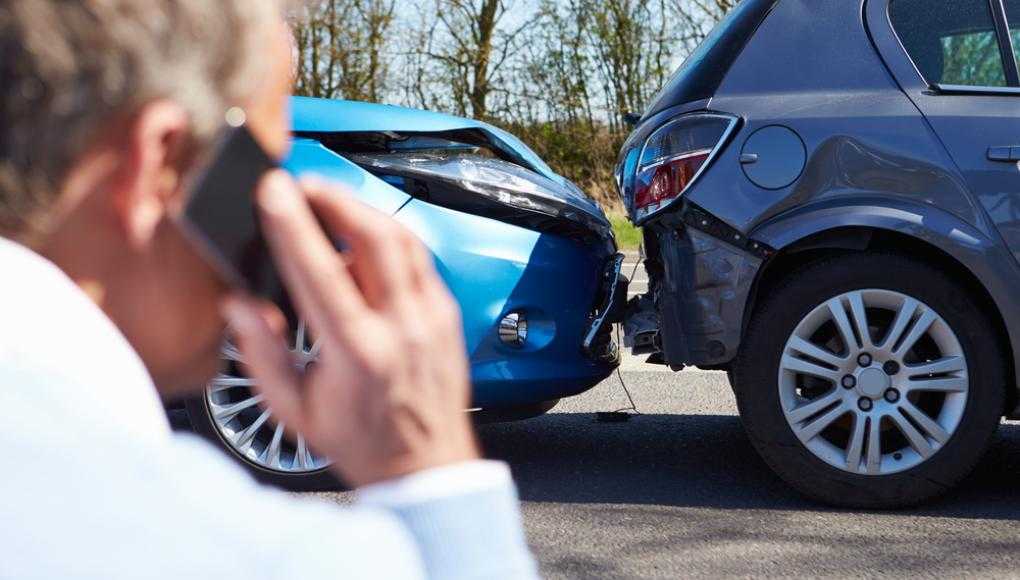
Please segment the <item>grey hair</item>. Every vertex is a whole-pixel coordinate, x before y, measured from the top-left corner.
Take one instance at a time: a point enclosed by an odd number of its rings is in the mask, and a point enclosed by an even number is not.
[[[0,6],[0,227],[0,235],[18,236],[31,229],[37,219],[52,205],[67,174],[102,128],[156,99],[167,98],[179,103],[189,113],[197,146],[209,143],[229,107],[243,102],[266,74],[267,60],[260,51],[284,9],[282,0],[4,0]]]

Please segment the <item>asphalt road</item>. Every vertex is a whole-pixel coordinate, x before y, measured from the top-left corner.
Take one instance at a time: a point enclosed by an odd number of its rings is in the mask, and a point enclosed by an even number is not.
[[[682,576],[890,576],[905,577],[1018,576],[1020,541],[1020,426],[1004,424],[1000,437],[976,473],[956,494],[921,510],[878,513],[845,512],[823,508],[799,497],[778,480],[755,454],[740,425],[725,374],[694,371],[674,373],[629,370],[622,374],[642,414],[623,424],[595,423],[592,412],[617,408],[628,403],[617,382],[611,379],[585,395],[564,403],[548,416],[515,424],[484,426],[482,436],[488,455],[510,461],[519,484],[529,537],[547,575],[553,578],[674,578]]]
[[[548,578],[642,578],[783,576],[790,577],[1011,577],[1020,575],[1020,424],[1004,424],[994,445],[973,476],[954,494],[923,509],[894,512],[853,512],[828,509],[802,499],[776,478],[756,455],[742,429],[725,374],[692,370],[674,373],[627,358],[621,373],[641,412],[626,423],[597,423],[593,413],[628,406],[628,400],[615,376],[581,396],[563,402],[548,415],[523,422],[481,426],[480,433],[487,455],[509,461],[518,482],[529,540]],[[342,503],[346,494],[324,494]]]

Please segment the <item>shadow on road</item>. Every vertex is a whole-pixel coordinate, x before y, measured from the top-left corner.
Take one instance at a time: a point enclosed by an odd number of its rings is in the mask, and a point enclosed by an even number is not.
[[[480,433],[487,454],[511,463],[523,500],[539,502],[659,505],[714,508],[828,510],[803,499],[772,474],[752,448],[737,417],[726,415],[641,415],[624,424],[596,423],[591,413],[556,413],[524,422],[482,426]],[[1020,519],[1020,487],[1015,483],[1020,477],[1020,425],[1002,425],[997,439],[973,475],[950,496],[923,509],[900,512],[904,514],[967,518]]]

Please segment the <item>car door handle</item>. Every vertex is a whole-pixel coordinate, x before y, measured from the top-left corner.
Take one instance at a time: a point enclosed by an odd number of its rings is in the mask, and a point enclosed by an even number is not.
[[[988,160],[1002,162],[1013,162],[1020,161],[1020,146],[994,146],[988,148],[987,155]]]

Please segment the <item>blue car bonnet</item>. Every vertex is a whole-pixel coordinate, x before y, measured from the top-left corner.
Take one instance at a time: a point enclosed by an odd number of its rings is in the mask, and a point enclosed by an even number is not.
[[[594,215],[604,215],[600,207],[568,180],[556,173],[529,147],[515,136],[506,131],[483,122],[445,114],[396,106],[353,101],[333,100],[304,97],[293,97],[291,101],[293,131],[297,136],[336,133],[398,132],[402,134],[439,134],[458,131],[473,130],[483,135],[490,146],[522,166],[562,186],[557,193],[563,202],[582,208]]]
[[[384,132],[391,131],[405,133],[438,133],[470,129],[478,130],[488,136],[493,146],[507,154],[517,158],[531,169],[550,179],[563,180],[539,156],[516,137],[498,128],[482,122],[440,113],[397,106],[354,101],[332,100],[303,97],[293,97],[291,102],[293,119],[293,131],[298,134],[314,133]]]

